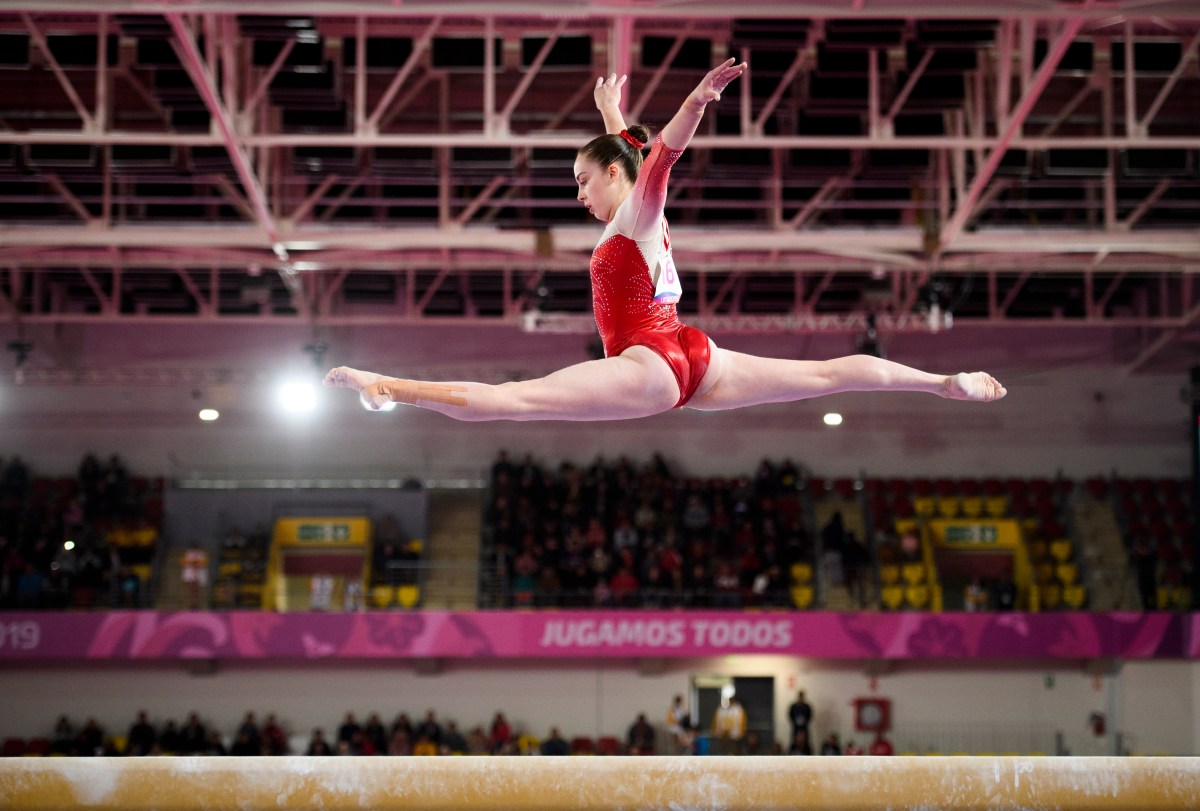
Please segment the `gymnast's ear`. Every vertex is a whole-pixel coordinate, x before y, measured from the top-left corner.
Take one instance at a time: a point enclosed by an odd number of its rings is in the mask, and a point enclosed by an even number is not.
[[[606,169],[606,174],[611,182],[612,181],[618,179],[624,171],[619,162],[612,162]]]

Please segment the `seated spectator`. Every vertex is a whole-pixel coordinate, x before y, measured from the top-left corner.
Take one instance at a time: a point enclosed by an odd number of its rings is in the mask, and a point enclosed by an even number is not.
[[[200,753],[204,751],[208,742],[208,732],[196,713],[192,711],[189,715],[181,732],[182,743],[180,753]]]
[[[280,756],[289,754],[291,748],[285,731],[278,721],[273,713],[267,715],[261,731],[262,747],[265,754],[273,756]]]
[[[251,745],[255,750],[256,755],[261,747],[261,736],[254,712],[247,712],[235,735],[235,738],[243,733],[245,733]]]
[[[644,713],[638,715],[636,720],[628,730],[627,739],[628,750],[630,755],[653,755],[655,751],[655,730],[648,722]]]
[[[853,739],[849,739],[843,749],[843,754],[847,756],[854,756],[863,755],[864,753],[863,749],[856,744]]]
[[[1009,611],[1014,610],[1017,597],[1017,591],[1015,583],[1010,578],[1002,578],[995,584],[995,598],[997,610],[1002,611]]]
[[[378,753],[384,753],[387,749],[387,735],[379,715],[373,712],[368,718],[367,722],[363,729],[363,733],[365,737],[371,744],[373,749]]]
[[[311,756],[328,756],[333,754],[333,750],[329,745],[324,736],[322,728],[315,728],[312,733],[305,754]]]
[[[144,710],[138,713],[136,721],[130,728],[127,735],[127,753],[132,756],[143,756],[148,755],[157,743],[157,733],[153,726],[148,722],[147,714]]]
[[[209,735],[208,739],[202,751],[203,754],[211,756],[224,756],[228,754],[228,751],[224,744],[222,737],[219,731],[213,730]]]
[[[436,746],[441,743],[442,730],[436,719],[436,714],[433,709],[429,709],[425,720],[421,722],[417,729],[418,740],[422,736],[426,737]]]
[[[756,730],[751,730],[746,733],[742,754],[749,756],[765,755],[760,734]]]
[[[361,728],[357,722],[353,713],[347,713],[343,723],[339,728],[337,738],[338,742],[347,742],[351,741],[355,733],[361,732]]]
[[[413,745],[412,752],[412,756],[436,756],[438,753],[438,744],[432,740],[427,734],[419,732],[417,742]]]
[[[441,739],[441,752],[445,754],[453,754],[458,755],[465,754],[468,749],[467,741],[458,729],[456,722],[452,721],[448,721]]]
[[[489,741],[489,745],[492,752],[496,753],[512,740],[512,731],[510,726],[502,713],[497,712],[492,723]]]
[[[236,738],[228,753],[234,756],[253,756],[261,754],[261,750],[254,742],[246,731],[242,730],[237,733]]]
[[[393,723],[390,730],[393,735],[398,731],[402,731],[408,736],[410,740],[414,737],[415,733],[414,727],[406,713],[399,713]]]
[[[613,577],[608,585],[611,593],[613,604],[619,607],[633,607],[636,603],[639,586],[638,581],[632,570],[628,566],[624,566]]]
[[[389,756],[408,756],[412,754],[412,748],[410,734],[403,728],[396,728],[389,742],[387,751]]]
[[[809,740],[807,729],[801,728],[795,731],[788,752],[789,755],[812,755],[813,753]]]
[[[569,747],[568,743],[561,735],[558,727],[552,727],[549,736],[541,743],[540,750],[542,755],[549,756],[565,756],[569,754]]]
[[[175,721],[169,719],[166,723],[158,741],[158,747],[163,753],[170,754],[179,754],[182,750],[184,744],[182,735],[178,729]]]
[[[481,726],[476,726],[469,734],[467,741],[468,744],[467,753],[471,755],[479,755],[488,754],[490,751],[488,739]]]
[[[104,747],[105,733],[103,729],[94,718],[89,718],[79,734],[79,742],[83,755],[95,755],[104,754]]]
[[[829,756],[842,754],[838,733],[830,733],[822,744],[821,751],[821,755]]]
[[[360,756],[374,756],[378,753],[373,744],[366,736],[363,730],[359,729],[353,733],[349,743],[349,754]]]
[[[51,742],[50,753],[66,755],[72,750],[75,740],[75,734],[73,726],[67,717],[64,715],[59,717],[55,727]]]

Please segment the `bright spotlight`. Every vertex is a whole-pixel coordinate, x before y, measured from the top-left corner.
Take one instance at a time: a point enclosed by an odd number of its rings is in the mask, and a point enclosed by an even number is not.
[[[66,551],[70,551],[74,549],[75,545],[74,541],[68,540],[64,542],[63,547]]]
[[[279,403],[284,411],[295,414],[310,412],[315,409],[317,402],[316,390],[311,383],[303,381],[291,381],[283,384],[279,387],[278,394]]]
[[[208,408],[200,410],[198,415],[200,420],[208,422],[214,421],[218,419],[220,415],[216,409]]]
[[[843,418],[840,413],[832,412],[824,414],[823,423],[830,426],[837,426],[842,424]]]

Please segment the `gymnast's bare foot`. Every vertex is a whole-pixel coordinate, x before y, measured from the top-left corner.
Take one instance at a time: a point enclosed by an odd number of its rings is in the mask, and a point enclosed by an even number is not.
[[[1007,394],[1007,390],[992,376],[983,372],[961,373],[949,376],[944,381],[941,396],[950,399],[980,402],[991,402],[1002,398]]]
[[[380,384],[394,379],[386,376],[342,366],[333,369],[328,372],[323,381],[325,386],[349,388],[358,392],[361,400],[369,409],[378,410],[391,400],[389,394],[383,391]]]

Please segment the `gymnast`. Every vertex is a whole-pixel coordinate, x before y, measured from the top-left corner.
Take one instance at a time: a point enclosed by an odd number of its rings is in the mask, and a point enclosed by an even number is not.
[[[619,109],[624,77],[599,78],[594,94],[608,131],[580,148],[573,167],[580,203],[606,227],[590,261],[593,309],[606,358],[572,365],[541,378],[493,385],[474,382],[432,382],[396,378],[345,367],[334,368],[325,376],[325,385],[355,389],[366,406],[377,411],[389,402],[409,403],[464,421],[511,420],[597,421],[641,418],[683,406],[706,411],[803,400],[847,391],[916,391],[951,399],[990,402],[1004,397],[1007,391],[994,377],[982,372],[936,375],[864,354],[825,360],[794,360],[760,357],[720,348],[702,331],[680,323],[675,305],[682,293],[664,212],[670,169],[691,141],[708,104],[718,101],[723,90],[748,68],[730,58],[708,73],[654,140],[648,156],[642,152],[650,132],[640,124],[626,127]]]

